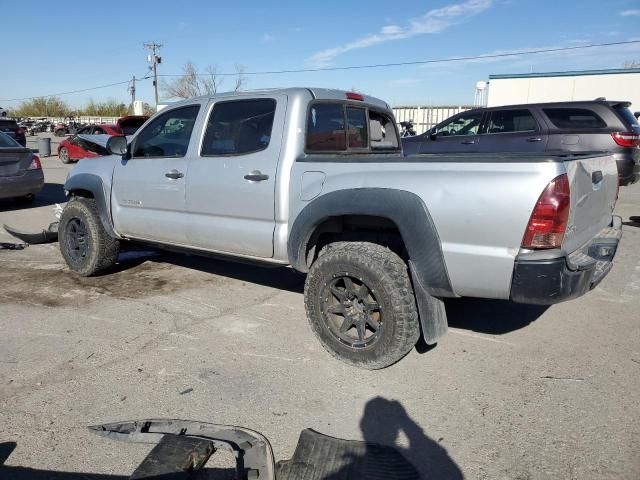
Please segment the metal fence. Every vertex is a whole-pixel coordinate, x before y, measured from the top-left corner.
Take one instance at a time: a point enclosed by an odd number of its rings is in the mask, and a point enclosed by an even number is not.
[[[394,107],[393,111],[396,118],[397,122],[406,121],[412,121],[417,134],[423,133],[433,126],[458,113],[474,108],[472,105],[448,106],[402,106]]]

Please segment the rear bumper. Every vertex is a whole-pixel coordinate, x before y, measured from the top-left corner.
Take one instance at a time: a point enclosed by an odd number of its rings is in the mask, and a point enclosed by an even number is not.
[[[609,272],[612,266],[617,247],[622,235],[622,222],[620,217],[614,215],[612,225],[604,229],[586,245],[581,249],[569,255],[552,259],[538,260],[516,260],[514,270],[510,296],[512,301],[519,303],[545,305],[549,305],[579,297],[594,288]]]
[[[38,193],[43,187],[44,183],[44,176],[42,170],[29,170],[21,175],[0,177],[0,199],[26,196],[27,195]]]

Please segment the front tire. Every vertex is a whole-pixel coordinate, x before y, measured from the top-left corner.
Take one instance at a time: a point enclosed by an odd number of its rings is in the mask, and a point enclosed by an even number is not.
[[[311,267],[306,279],[304,292],[307,315],[313,331],[327,351],[345,363],[365,369],[379,369],[392,365],[409,353],[419,339],[419,321],[415,299],[405,262],[395,253],[383,246],[366,242],[341,242],[327,246]]]
[[[58,230],[60,250],[67,264],[72,271],[86,277],[101,273],[112,267],[117,262],[120,246],[119,241],[108,234],[104,228],[99,217],[96,200],[91,198],[73,197],[66,205],[61,216]]]

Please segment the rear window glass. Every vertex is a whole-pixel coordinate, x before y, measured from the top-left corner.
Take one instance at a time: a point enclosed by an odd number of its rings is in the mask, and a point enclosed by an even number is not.
[[[500,110],[491,112],[487,128],[487,133],[503,133],[527,131],[535,131],[538,127],[535,119],[529,110],[525,109],[519,109],[515,110]]]
[[[572,108],[545,108],[543,110],[553,125],[561,129],[583,129],[602,128],[606,127],[606,123],[594,112],[588,109]]]
[[[347,132],[349,148],[368,148],[368,142],[366,110],[359,108],[354,108],[350,107],[346,109],[347,115]]]
[[[217,103],[214,107],[209,119],[202,148],[202,156],[240,155],[260,151],[266,149],[270,142],[276,107],[276,101],[272,99],[257,99],[251,100],[232,101]]]
[[[312,106],[309,111],[307,126],[307,150],[312,151],[344,151],[346,148],[346,137],[344,109],[342,104],[332,103],[321,104],[323,103]]]
[[[4,148],[9,147],[11,148],[16,147],[21,147],[21,145],[20,145],[10,137],[4,133],[0,133],[0,148]]]
[[[0,120],[0,129],[2,129],[2,131],[6,131],[7,129],[12,130],[14,130],[18,128],[17,122],[13,120]]]
[[[615,107],[616,112],[624,119],[624,121],[630,125],[634,126],[638,125],[638,121],[630,109],[626,107]]]
[[[396,127],[395,128],[393,119],[389,116],[375,111],[369,111],[369,126],[370,144],[372,150],[396,150],[399,148],[399,144]]]

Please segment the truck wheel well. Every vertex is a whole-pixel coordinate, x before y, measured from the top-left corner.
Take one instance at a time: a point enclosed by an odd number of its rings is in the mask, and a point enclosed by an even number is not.
[[[323,248],[330,243],[346,241],[365,241],[385,246],[407,261],[408,255],[401,234],[396,224],[391,220],[385,217],[365,215],[342,215],[330,217],[322,221],[313,231],[306,246],[306,262],[309,267],[318,257]]]
[[[77,196],[75,197],[91,198],[95,198],[94,194],[91,191],[82,189],[76,189],[69,191],[68,197],[69,196],[70,197]]]

